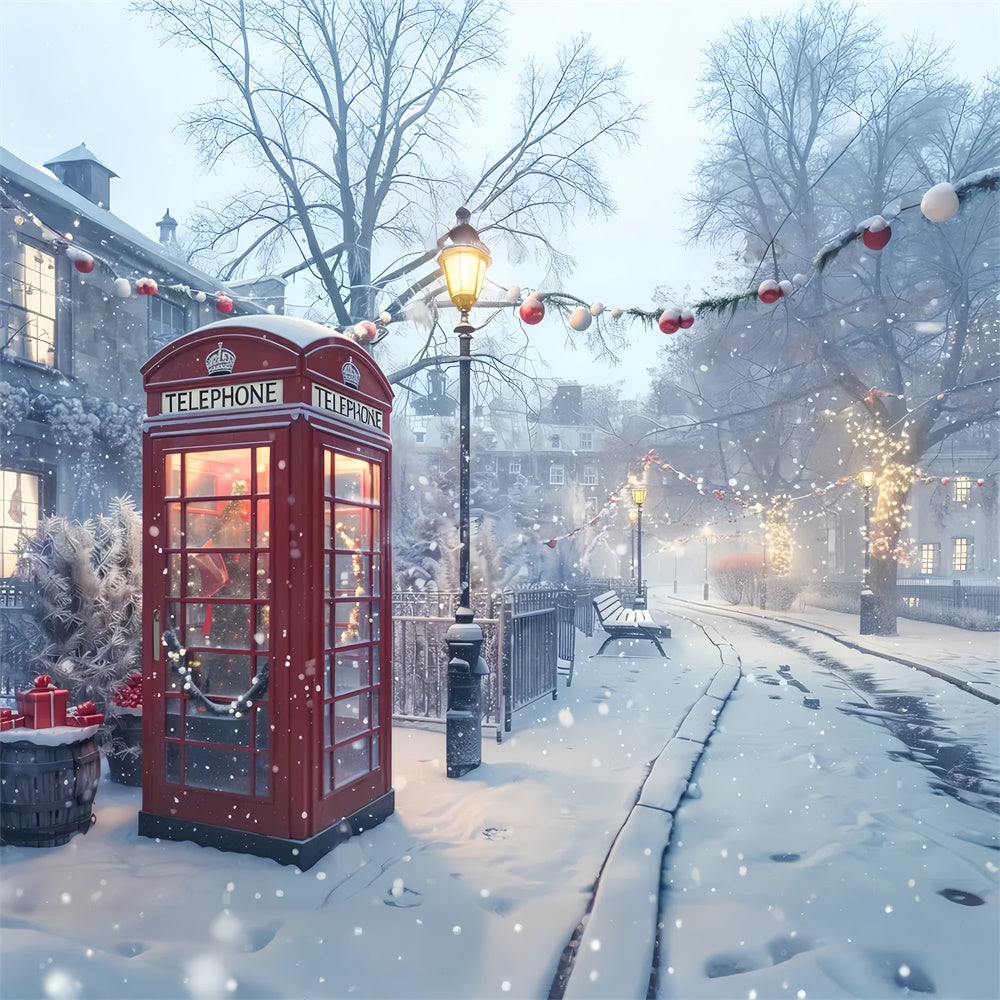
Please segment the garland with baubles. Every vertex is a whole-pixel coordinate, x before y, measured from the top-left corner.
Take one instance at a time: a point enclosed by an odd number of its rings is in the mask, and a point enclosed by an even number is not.
[[[173,630],[169,629],[163,633],[162,643],[167,650],[167,658],[183,678],[183,690],[214,714],[219,715],[229,715],[238,717],[246,710],[252,707],[254,701],[266,691],[268,680],[268,670],[266,662],[253,680],[250,688],[230,702],[218,702],[213,700],[201,690],[195,679],[197,664],[192,664],[190,655],[187,649],[182,647]]]

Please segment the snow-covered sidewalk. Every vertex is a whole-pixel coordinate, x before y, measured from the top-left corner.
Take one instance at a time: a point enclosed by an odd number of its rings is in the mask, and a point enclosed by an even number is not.
[[[765,611],[746,605],[734,606],[716,601],[704,602],[688,597],[674,598],[665,588],[650,588],[650,604],[669,608],[672,604],[697,618],[698,609],[752,618],[780,621],[827,634],[845,646],[887,658],[953,681],[994,703],[1000,703],[1000,632],[973,631],[930,622],[901,618],[897,620],[897,637],[859,635],[859,616],[808,606],[802,611]]]
[[[340,845],[308,872],[185,843],[161,843],[137,837],[140,792],[102,780],[95,805],[97,825],[59,849],[0,848],[0,994],[12,1000],[31,997],[160,998],[190,997],[545,998],[556,987],[568,997],[646,998],[655,942],[662,857],[693,796],[714,845],[698,865],[729,865],[727,843],[760,840],[751,828],[725,835],[730,795],[758,794],[780,830],[799,803],[796,781],[773,782],[762,765],[771,754],[781,767],[792,747],[823,782],[825,801],[868,807],[855,770],[827,760],[815,713],[771,699],[774,687],[742,692],[756,655],[772,672],[778,659],[765,639],[736,643],[737,630],[677,603],[668,615],[673,631],[664,661],[648,642],[607,648],[622,655],[593,656],[604,637],[579,638],[573,685],[515,715],[513,732],[500,744],[484,739],[482,766],[457,781],[446,778],[444,733],[399,725],[393,732],[395,812],[383,825]],[[947,905],[976,924],[997,917],[997,868],[973,870],[984,841],[982,810],[971,810],[969,856],[945,886],[985,898],[985,908]],[[911,637],[902,621],[900,643],[931,658],[968,647],[965,666],[996,669],[988,654],[995,636],[931,627],[936,636]],[[848,837],[862,879],[867,837],[896,835],[890,803],[884,816],[844,815],[828,833],[834,844]],[[742,783],[701,793],[688,784],[695,766],[711,757],[724,768],[731,756],[745,772]],[[766,724],[754,709],[737,713],[743,735],[726,732],[726,714],[760,694],[777,718]],[[905,813],[918,816],[904,836],[914,845],[935,820],[922,799]],[[728,995],[733,979],[707,978],[699,963],[686,980]],[[872,726],[870,757],[881,760],[888,740]],[[863,996],[869,979],[861,977],[837,995]],[[706,910],[705,934],[730,916],[723,907],[716,923]],[[887,773],[878,780],[887,795],[897,775]],[[745,878],[724,868],[713,879]],[[751,735],[758,749],[743,757]],[[653,609],[669,605],[651,594]],[[789,968],[811,961],[804,953]]]
[[[739,677],[698,626],[678,621],[665,662],[648,643],[637,643],[619,656],[590,657],[604,636],[580,639],[573,686],[516,714],[513,731],[501,745],[484,739],[482,767],[455,781],[446,777],[443,733],[396,726],[393,736],[396,812],[384,824],[339,846],[305,874],[269,861],[181,843],[161,843],[138,837],[135,827],[141,792],[102,780],[95,804],[96,826],[58,849],[1,848],[3,925],[0,991],[5,998],[88,997],[546,997],[575,930],[590,906],[598,873],[604,885],[583,940],[584,956],[604,955],[600,995],[622,995],[616,981],[647,973],[655,932],[655,890],[670,820],[661,807],[679,798],[726,690]]]

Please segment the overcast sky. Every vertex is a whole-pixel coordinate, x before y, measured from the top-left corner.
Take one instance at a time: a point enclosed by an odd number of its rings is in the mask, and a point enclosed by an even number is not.
[[[222,197],[228,187],[225,176],[205,177],[176,125],[182,114],[207,97],[214,83],[194,53],[161,46],[159,36],[121,0],[0,0],[0,125],[0,142],[18,157],[36,166],[82,142],[119,177],[112,185],[112,212],[136,228],[156,238],[156,223],[168,207],[183,228],[196,203]],[[512,0],[509,60],[512,73],[525,55],[544,56],[573,33],[588,32],[607,56],[624,58],[631,75],[631,94],[650,105],[641,145],[626,158],[604,162],[620,211],[614,221],[589,224],[583,219],[566,243],[580,263],[569,288],[582,298],[612,306],[652,308],[657,286],[691,287],[691,299],[734,291],[717,285],[712,254],[683,246],[683,200],[704,132],[693,110],[702,51],[737,18],[801,6],[793,1],[704,0]],[[1000,48],[1000,4],[995,0],[916,0],[867,0],[858,6],[882,18],[893,38],[914,34],[954,46],[954,72],[976,81],[997,67]],[[540,277],[524,264],[516,273],[490,275],[503,285],[537,286]],[[602,380],[584,364],[575,376],[586,382]],[[659,343],[648,344],[651,359]]]

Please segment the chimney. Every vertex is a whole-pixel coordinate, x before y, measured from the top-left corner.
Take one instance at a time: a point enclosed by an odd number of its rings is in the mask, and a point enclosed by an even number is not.
[[[171,217],[168,207],[164,216],[157,224],[160,230],[159,240],[161,244],[168,245],[176,242],[176,237],[177,221]]]
[[[45,167],[53,171],[59,181],[99,207],[110,210],[110,180],[119,176],[105,166],[81,142],[80,146],[66,152],[45,163]]]

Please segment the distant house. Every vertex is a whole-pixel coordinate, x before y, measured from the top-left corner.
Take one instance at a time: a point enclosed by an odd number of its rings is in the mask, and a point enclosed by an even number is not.
[[[106,510],[111,496],[140,493],[139,443],[144,409],[139,366],[166,342],[222,316],[283,311],[283,282],[275,277],[228,285],[184,263],[176,239],[177,223],[167,210],[159,223],[159,241],[141,234],[111,213],[111,182],[117,175],[82,145],[35,169],[0,147],[0,427],[0,578],[15,575],[18,535],[34,528],[41,516],[56,514],[84,518]]]

